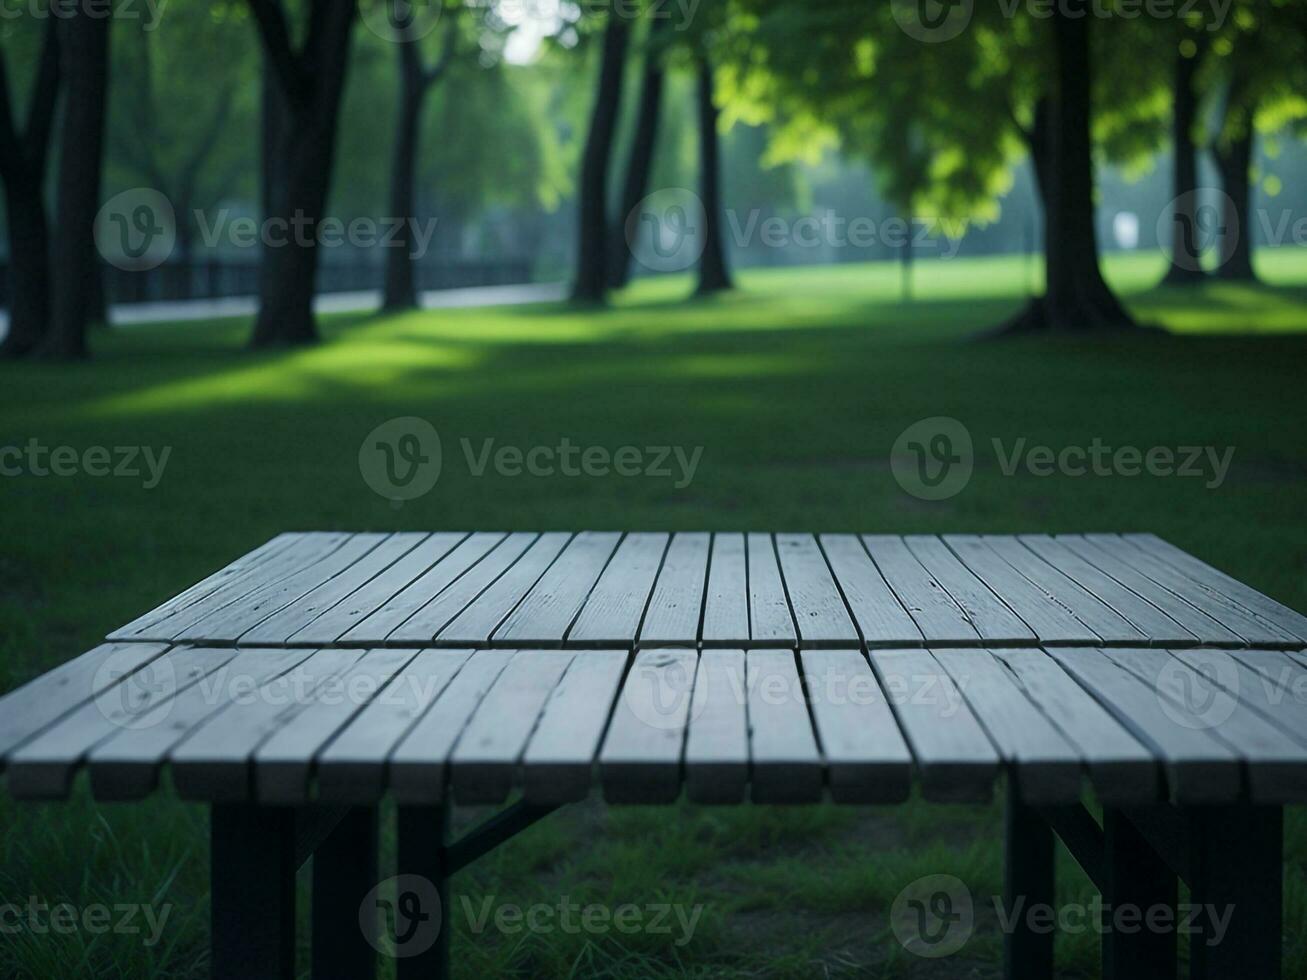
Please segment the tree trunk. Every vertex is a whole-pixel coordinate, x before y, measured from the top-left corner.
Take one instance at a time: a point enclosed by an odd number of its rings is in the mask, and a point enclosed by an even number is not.
[[[579,239],[576,276],[571,299],[580,302],[602,302],[605,298],[608,280],[607,269],[607,237],[606,196],[612,145],[620,106],[625,57],[629,38],[629,23],[624,17],[611,12],[605,32],[594,106],[582,163],[581,177],[578,189],[578,227]]]
[[[1172,217],[1171,266],[1163,281],[1170,285],[1187,285],[1202,281],[1206,277],[1201,262],[1202,245],[1198,234],[1197,215],[1198,202],[1197,151],[1193,136],[1198,109],[1195,78],[1200,59],[1198,54],[1188,57],[1177,51],[1174,70],[1173,115],[1173,212]]]
[[[1218,143],[1215,155],[1225,196],[1222,204],[1220,254],[1216,275],[1223,280],[1249,282],[1257,281],[1252,259],[1254,229],[1251,222],[1251,185],[1250,176],[1255,140],[1252,109],[1245,109],[1246,120],[1240,133],[1225,143]]]
[[[29,110],[21,131],[14,119],[3,50],[0,50],[0,178],[4,179],[9,250],[9,330],[0,346],[0,357],[18,358],[37,350],[47,331],[50,313],[51,281],[48,218],[43,187],[61,77],[59,45],[60,22],[52,17],[46,24],[42,48],[31,92]]]
[[[705,217],[703,250],[699,265],[698,295],[705,295],[732,288],[725,252],[724,227],[724,207],[721,190],[720,146],[718,128],[719,112],[714,99],[715,89],[713,68],[706,58],[700,62],[698,84],[701,184],[700,194],[703,204]]]
[[[284,20],[280,20],[280,8],[252,2],[277,84],[276,100],[265,92],[265,134],[274,140],[266,149],[265,197],[269,198],[271,222],[266,228],[259,277],[259,308],[250,342],[251,347],[293,346],[318,340],[313,308],[318,264],[318,227],[326,208],[334,162],[336,135],[356,5],[355,0],[313,0],[309,38],[302,54],[291,51]]]
[[[5,181],[9,251],[8,285],[9,295],[9,329],[0,349],[0,357],[21,357],[37,349],[46,331],[50,309],[50,287],[49,248],[46,214],[39,179],[31,181],[31,175],[12,174]]]
[[[109,63],[109,19],[78,6],[67,13],[60,40],[63,70],[67,84],[59,144],[62,148],[57,179],[56,222],[52,253],[53,294],[50,325],[41,345],[41,353],[57,359],[74,359],[86,357],[86,331],[91,312],[93,278],[100,273],[94,238],[94,224],[99,205]]]
[[[632,257],[628,240],[627,229],[637,208],[648,192],[649,180],[653,165],[664,88],[665,74],[662,60],[663,54],[659,42],[669,21],[656,16],[651,23],[636,125],[627,166],[618,220],[613,230],[610,252],[609,283],[612,288],[623,288],[630,280]]]
[[[415,40],[399,43],[400,73],[399,115],[391,165],[390,214],[394,220],[405,220],[394,236],[385,258],[383,309],[387,311],[399,311],[417,308],[418,302],[415,275],[415,260],[411,254],[412,229],[408,219],[415,215],[415,175],[421,113],[425,92],[422,68]]]
[[[315,119],[300,111],[288,114],[279,161],[286,171],[284,180],[273,186],[273,216],[263,248],[259,279],[259,309],[251,341],[251,347],[289,346],[311,343],[318,339],[313,309],[318,259],[317,225],[324,212],[330,181],[333,133],[324,131]]]
[[[1065,0],[1055,7],[1053,22],[1055,62],[1055,87],[1049,107],[1047,165],[1042,171],[1037,168],[1044,196],[1046,291],[998,332],[1005,333],[1035,330],[1098,331],[1130,328],[1136,325],[1102,278],[1096,242],[1091,132],[1091,69],[1088,0]]]

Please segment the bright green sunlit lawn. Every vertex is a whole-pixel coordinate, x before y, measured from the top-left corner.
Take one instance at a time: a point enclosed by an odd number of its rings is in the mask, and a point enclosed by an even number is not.
[[[686,302],[687,280],[641,283],[603,312],[548,306],[330,318],[318,348],[256,355],[242,350],[248,321],[114,329],[97,335],[89,364],[0,364],[0,445],[171,447],[158,487],[130,478],[0,477],[0,693],[91,646],[105,633],[278,532],[299,529],[752,529],[893,532],[1153,530],[1297,608],[1307,609],[1307,413],[1303,404],[1307,330],[1307,253],[1283,251],[1259,257],[1268,286],[1156,290],[1162,264],[1153,257],[1109,257],[1108,274],[1141,319],[1167,328],[1132,337],[973,339],[1017,309],[1034,275],[1020,258],[920,263],[911,304],[901,302],[897,266],[845,266],[743,274],[739,292],[712,302]],[[1001,891],[998,807],[611,810],[594,803],[560,812],[455,880],[456,975],[997,977],[999,940],[991,898]],[[70,805],[17,806],[0,793],[0,902],[153,903],[172,907],[157,947],[134,935],[5,935],[0,942],[0,976],[204,976],[207,858],[205,811],[164,794],[144,805],[94,807],[81,786]],[[466,910],[564,897],[581,902],[704,904],[693,939],[678,947],[663,936],[471,933]],[[565,436],[574,446],[704,447],[690,485],[659,477],[472,476],[462,446],[557,446]],[[1089,446],[1096,438],[1114,447],[1234,447],[1227,478],[1004,475],[995,446]],[[898,947],[887,928],[888,903],[909,880],[941,871],[966,880],[980,907],[978,934],[954,960],[918,961]],[[397,508],[372,492],[359,474],[361,440],[383,420],[412,414],[432,421],[444,441],[443,475],[431,494]],[[976,473],[962,494],[929,504],[904,493],[890,473],[888,449],[910,422],[949,415],[968,426],[976,445]],[[1287,860],[1286,976],[1307,976],[1307,819],[1290,814]],[[1066,976],[1096,976],[1096,935],[1059,936]],[[1091,886],[1064,860],[1061,897],[1087,902]]]

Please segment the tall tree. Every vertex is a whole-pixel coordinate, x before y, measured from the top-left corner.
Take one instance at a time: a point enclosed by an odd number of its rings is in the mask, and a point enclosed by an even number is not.
[[[703,56],[698,67],[698,105],[700,156],[700,194],[704,209],[703,251],[699,261],[698,295],[707,295],[730,288],[732,284],[727,265],[725,249],[724,220],[725,216],[721,185],[721,176],[719,122],[720,113],[716,103],[714,72],[708,57]]]
[[[654,9],[645,45],[644,60],[637,116],[626,166],[620,206],[610,240],[609,285],[613,288],[622,288],[629,282],[632,262],[626,231],[626,224],[647,193],[653,167],[665,86],[664,45],[670,21]]]
[[[220,201],[241,187],[249,168],[243,141],[231,138],[252,124],[253,100],[248,80],[256,67],[244,17],[217,16],[210,5],[186,2],[170,6],[165,29],[155,31],[130,20],[118,25],[113,54],[114,85],[110,95],[110,127],[107,134],[106,180],[113,186],[150,186],[169,200],[176,215],[176,254],[182,261],[192,258],[198,224],[195,211]],[[195,51],[204,45],[221,46],[222,58],[195,58]]]
[[[605,300],[608,284],[608,223],[606,201],[612,148],[622,96],[622,86],[630,29],[629,23],[619,10],[609,12],[603,38],[595,96],[583,158],[578,193],[578,241],[577,264],[572,293],[573,301],[596,303]]]
[[[415,308],[418,304],[416,281],[416,260],[412,251],[412,219],[416,216],[415,175],[423,105],[428,94],[444,75],[453,59],[458,38],[458,24],[450,20],[444,27],[443,49],[438,59],[430,65],[425,64],[419,37],[404,37],[396,42],[399,70],[399,109],[391,166],[390,217],[395,220],[403,219],[387,250],[382,307],[390,312]],[[389,13],[392,18],[406,16],[411,20],[415,15],[411,7],[402,13],[400,4],[390,4]]]
[[[254,348],[310,343],[318,339],[313,309],[318,261],[317,232],[326,208],[333,169],[339,111],[346,75],[352,28],[357,12],[357,0],[308,0],[308,21],[302,45],[294,46],[288,20],[279,0],[246,0],[259,29],[276,94],[264,103],[276,102],[275,124],[265,124],[265,133],[273,141],[266,152],[270,173],[265,176],[269,223],[260,268],[259,309],[250,343]]]
[[[46,332],[50,309],[50,277],[48,227],[43,187],[59,87],[58,19],[48,18],[24,121],[21,125],[15,120],[4,51],[0,49],[0,178],[4,183],[9,246],[9,330],[0,347],[0,357],[22,357],[36,348]]]
[[[41,343],[40,352],[55,359],[78,359],[86,356],[86,331],[92,315],[94,279],[101,272],[95,247],[94,226],[99,205],[109,69],[109,18],[83,5],[72,5],[60,26],[60,54],[67,93],[60,127],[59,144],[61,149],[56,184],[56,222],[52,251],[52,275],[53,295],[49,328]]]
[[[1207,35],[1202,29],[1194,30],[1182,24],[1173,56],[1174,64],[1172,143],[1173,153],[1171,247],[1171,263],[1165,278],[1166,283],[1172,285],[1192,284],[1207,278],[1201,263],[1201,239],[1198,233],[1198,146],[1194,132],[1198,119],[1200,100],[1196,82],[1203,52],[1207,45]]]
[[[1050,165],[1053,178],[1046,190],[1045,207],[1046,293],[1025,318],[1014,325],[1019,329],[1032,327],[1079,331],[1129,328],[1135,323],[1103,279],[1099,262],[1095,222],[1091,124],[1092,71],[1089,0],[1067,0],[1057,7],[1052,23],[1055,75],[1052,103]]]

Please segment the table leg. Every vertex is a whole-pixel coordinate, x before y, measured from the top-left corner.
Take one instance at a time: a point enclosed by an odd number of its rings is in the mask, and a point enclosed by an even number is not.
[[[1281,807],[1238,805],[1191,808],[1188,812],[1191,901],[1198,915],[1193,925],[1198,931],[1190,935],[1191,980],[1225,980],[1232,977],[1254,977],[1258,980],[1281,980],[1282,968],[1283,868],[1283,813]],[[1224,930],[1216,923],[1228,917]]]
[[[1052,908],[1054,901],[1054,835],[1052,829],[1040,815],[1021,801],[1015,779],[1008,776],[1005,822],[1005,841],[1006,857],[1004,903],[1008,924],[1004,940],[1004,975],[1007,980],[1052,980],[1054,973],[1054,930],[1033,927],[1029,914],[1033,905]]]
[[[316,980],[370,980],[376,974],[376,953],[360,925],[360,905],[377,882],[378,854],[378,813],[374,807],[356,807],[348,812],[314,854],[312,880],[312,977]]]
[[[245,804],[214,804],[211,809],[211,976],[216,980],[291,980],[295,973],[295,849],[296,811],[292,808],[262,807]]]
[[[431,896],[424,904],[435,905],[439,908],[404,909],[402,897],[396,913],[438,916],[438,931],[430,945],[420,933],[414,933],[415,951],[411,953],[401,945],[397,946],[397,980],[446,980],[450,975],[450,916],[447,867],[446,838],[449,815],[448,804],[436,806],[400,806],[397,810],[397,868],[401,889],[405,888],[405,876],[414,876],[417,886],[407,892],[410,900],[420,895]]]
[[[1177,975],[1177,941],[1174,916],[1178,899],[1177,877],[1134,824],[1119,810],[1104,808],[1103,825],[1105,850],[1103,898],[1104,904],[1103,964],[1102,973],[1104,980],[1173,980]]]

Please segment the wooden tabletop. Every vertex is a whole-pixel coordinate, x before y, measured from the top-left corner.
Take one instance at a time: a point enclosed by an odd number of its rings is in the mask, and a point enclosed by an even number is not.
[[[981,801],[1006,770],[1030,803],[1077,801],[1087,782],[1104,802],[1307,801],[1307,619],[1152,535],[942,536],[565,532],[346,534],[283,534],[109,635],[106,643],[0,699],[0,759],[8,792],[19,798],[62,798],[82,770],[101,799],[136,799],[153,791],[165,771],[181,796],[205,800],[372,802],[389,793],[402,802],[499,803],[515,791],[541,804],[582,799],[598,784],[609,802],[811,802],[894,803],[918,786],[929,800]]]

